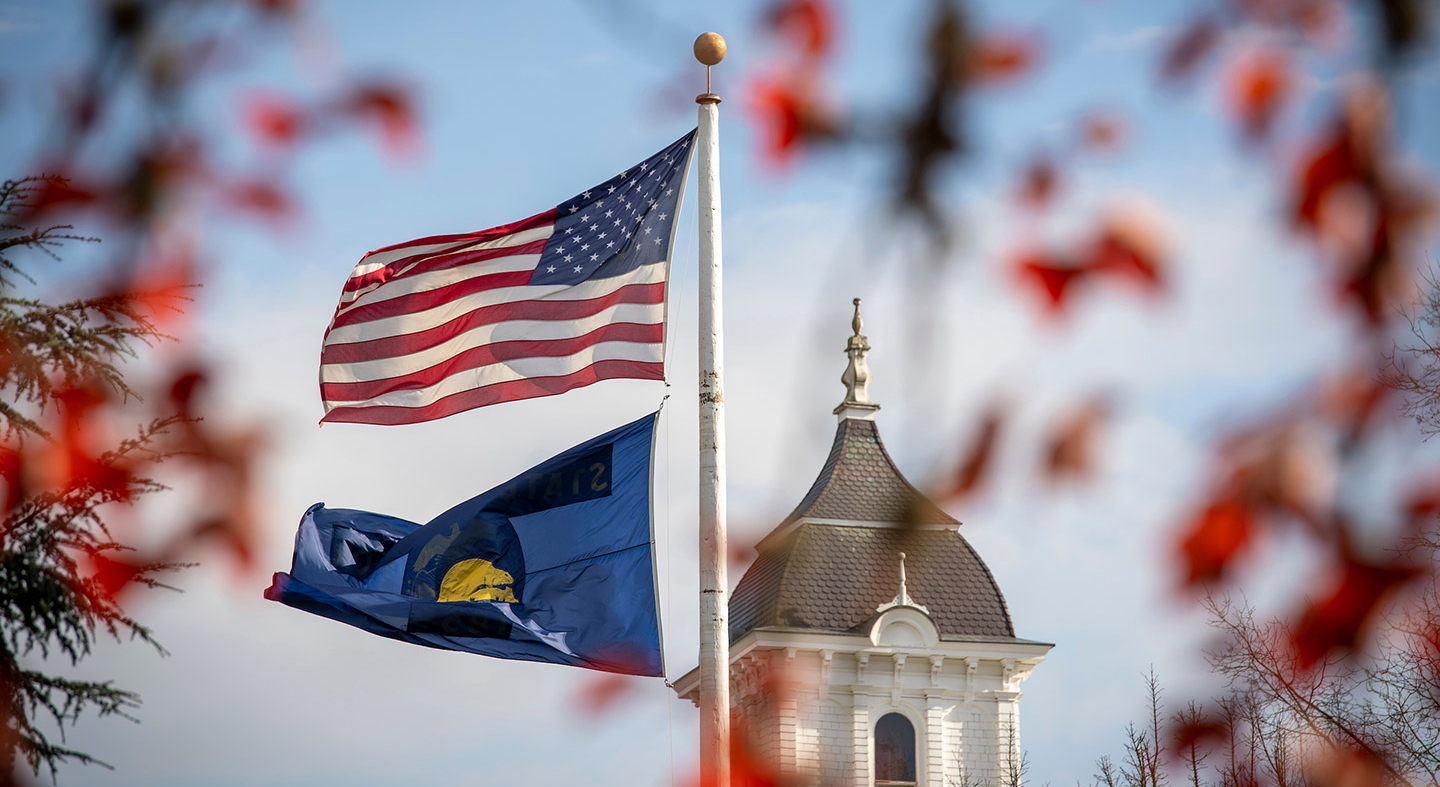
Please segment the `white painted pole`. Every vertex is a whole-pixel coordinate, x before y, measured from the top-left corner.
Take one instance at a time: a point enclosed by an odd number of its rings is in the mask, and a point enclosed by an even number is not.
[[[699,453],[700,637],[699,666],[700,749],[703,787],[730,787],[730,718],[729,711],[725,466],[721,262],[721,205],[719,180],[718,117],[719,96],[710,92],[709,68],[724,58],[725,42],[717,33],[705,33],[696,40],[694,49],[697,59],[707,66],[707,92],[697,97],[698,108],[699,316]]]

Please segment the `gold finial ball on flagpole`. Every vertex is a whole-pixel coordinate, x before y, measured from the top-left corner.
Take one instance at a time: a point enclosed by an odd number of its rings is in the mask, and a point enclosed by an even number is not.
[[[716,32],[707,32],[700,35],[695,41],[693,48],[694,55],[699,62],[707,66],[715,66],[724,59],[727,49],[726,43],[723,37]]]

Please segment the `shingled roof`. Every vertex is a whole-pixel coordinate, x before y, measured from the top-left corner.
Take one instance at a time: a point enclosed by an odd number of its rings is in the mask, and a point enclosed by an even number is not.
[[[905,552],[909,594],[928,611],[943,638],[1013,639],[1015,635],[1008,608],[992,574],[956,528],[960,524],[919,493],[900,473],[884,448],[873,420],[842,418],[826,465],[798,507],[760,545],[760,554],[741,579],[729,602],[731,640],[737,640],[753,629],[770,628],[858,633],[874,618],[878,606],[896,597],[900,551]]]
[[[903,477],[881,442],[875,421],[847,418],[840,422],[830,453],[817,479],[795,510],[784,521],[781,527],[802,518],[898,523],[960,525],[958,521],[949,516],[926,498]]]

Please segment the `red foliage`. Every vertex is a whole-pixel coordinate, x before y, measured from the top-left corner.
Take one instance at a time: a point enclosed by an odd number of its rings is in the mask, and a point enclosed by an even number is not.
[[[581,713],[593,719],[613,711],[625,700],[633,696],[638,686],[638,679],[626,675],[607,673],[588,674],[586,682],[581,686],[577,699]]]
[[[94,184],[79,184],[71,178],[48,178],[41,183],[39,191],[33,199],[30,211],[24,218],[28,222],[38,223],[47,221],[51,215],[61,211],[90,206],[107,196],[104,188]]]
[[[90,555],[91,571],[91,579],[94,586],[107,602],[113,602],[137,577],[147,567],[143,564],[112,558],[102,554]]]
[[[1058,172],[1053,161],[1049,157],[1041,156],[1032,160],[1025,170],[1018,196],[1021,203],[1032,208],[1043,208],[1048,206],[1052,200],[1057,187]]]
[[[1111,409],[1105,399],[1097,399],[1088,403],[1062,422],[1051,436],[1044,458],[1043,475],[1052,480],[1067,478],[1080,478],[1090,475],[1094,470],[1095,442],[1099,431]]]
[[[1014,263],[1017,279],[1022,285],[1039,294],[1047,313],[1054,315],[1061,314],[1075,283],[1088,272],[1085,268],[1076,266],[1065,261],[1037,253],[1019,256]]]
[[[1034,36],[1018,33],[996,33],[981,38],[971,49],[965,72],[971,82],[978,85],[991,86],[1013,82],[1034,68],[1038,58],[1039,46]]]
[[[414,104],[409,92],[399,85],[385,82],[372,81],[358,83],[337,101],[336,108],[341,115],[377,124],[383,141],[392,154],[408,154],[413,152],[418,144],[418,124]]]
[[[1202,747],[1208,743],[1219,742],[1228,739],[1231,733],[1229,726],[1222,721],[1207,716],[1175,726],[1171,732],[1171,737],[1173,750],[1188,750],[1192,747]]]
[[[1339,559],[1343,562],[1338,579],[1331,582],[1328,591],[1322,589],[1323,596],[1307,606],[1292,631],[1292,646],[1302,668],[1310,668],[1333,651],[1353,651],[1361,646],[1369,627],[1388,596],[1419,573],[1414,566],[1391,562],[1382,564],[1365,562],[1350,554],[1342,552]]]
[[[807,56],[819,56],[830,51],[835,39],[836,15],[830,3],[822,0],[783,0],[772,7],[766,16],[766,22],[770,28],[788,40],[791,47]]]
[[[259,179],[241,179],[231,184],[227,190],[228,202],[237,211],[248,212],[273,222],[279,223],[291,217],[296,210],[295,202],[285,191],[271,181]]]
[[[984,480],[991,465],[1003,419],[999,408],[992,406],[986,413],[978,431],[966,452],[946,497],[966,497],[977,489]]]
[[[1112,152],[1120,148],[1125,138],[1125,125],[1122,119],[1116,115],[1104,113],[1095,113],[1087,116],[1082,120],[1079,140],[1082,147],[1097,152]]]
[[[245,103],[244,114],[244,125],[264,143],[288,149],[299,142],[309,124],[302,109],[280,97],[269,94],[257,94],[249,97]]]
[[[26,495],[26,487],[24,482],[23,461],[21,452],[8,446],[0,445],[0,479],[5,483],[5,489],[0,495],[0,520],[8,516]],[[3,543],[3,531],[0,531],[0,543]]]
[[[1099,239],[1091,246],[1086,266],[1091,272],[1107,274],[1139,284],[1144,290],[1157,291],[1164,287],[1158,260],[1152,246],[1120,225],[1111,225],[1104,229]]]
[[[1202,60],[1214,50],[1220,39],[1221,29],[1216,21],[1207,17],[1195,21],[1180,35],[1172,42],[1165,55],[1161,67],[1161,75],[1163,79],[1172,81],[1184,78],[1191,74]]]
[[[1227,105],[1240,123],[1247,138],[1253,141],[1266,137],[1291,87],[1288,58],[1280,51],[1267,49],[1248,53],[1233,63],[1227,82]]]
[[[1241,555],[1251,544],[1255,527],[1255,515],[1251,508],[1238,498],[1233,497],[1214,501],[1182,528],[1179,547],[1180,556],[1184,571],[1183,584],[1192,587],[1202,586],[1223,577],[1233,561]]]

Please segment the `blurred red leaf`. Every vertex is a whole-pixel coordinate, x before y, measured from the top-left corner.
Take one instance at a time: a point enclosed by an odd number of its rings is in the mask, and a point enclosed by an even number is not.
[[[1158,261],[1151,251],[1133,242],[1133,238],[1113,227],[1106,229],[1092,247],[1086,265],[1091,272],[1106,274],[1133,281],[1149,292],[1158,292],[1164,288]]]
[[[1226,83],[1227,101],[1229,108],[1241,125],[1246,137],[1252,141],[1264,139],[1290,89],[1291,80],[1288,59],[1282,52],[1266,48],[1243,55],[1233,63]]]
[[[612,711],[626,699],[633,695],[638,686],[638,681],[630,676],[610,673],[599,673],[592,675],[587,675],[587,679],[579,691],[578,702],[581,712],[592,718],[600,716]]]
[[[1109,405],[1102,399],[1097,399],[1088,403],[1065,420],[1050,438],[1044,461],[1043,472],[1051,481],[1066,477],[1079,478],[1088,475],[1093,471],[1095,451],[1094,444],[1099,429],[1109,414]]]
[[[1325,596],[1306,607],[1292,631],[1292,643],[1300,666],[1308,669],[1335,650],[1351,651],[1360,646],[1370,623],[1384,600],[1400,585],[1412,579],[1419,572],[1413,566],[1394,564],[1370,564],[1342,552],[1343,565],[1339,578]]]
[[[369,82],[356,85],[338,102],[340,111],[358,119],[376,123],[381,131],[382,139],[392,154],[407,154],[413,152],[418,143],[418,126],[413,101],[408,90],[397,85],[380,82]]]
[[[1306,773],[1307,781],[1315,787],[1389,787],[1397,782],[1386,765],[1375,753],[1346,746],[1332,746],[1315,753],[1307,763]]]
[[[89,206],[100,200],[107,190],[95,184],[80,185],[66,177],[55,177],[42,180],[36,194],[33,197],[29,211],[24,218],[28,221],[35,222],[44,220],[57,211]]]
[[[1017,280],[1025,287],[1039,294],[1043,298],[1042,302],[1048,313],[1055,315],[1063,312],[1067,298],[1073,293],[1073,286],[1088,270],[1036,252],[1018,257],[1014,262]]]
[[[1187,718],[1182,722],[1173,726],[1170,731],[1171,745],[1168,750],[1169,755],[1176,761],[1187,752],[1193,749],[1202,749],[1210,744],[1224,742],[1230,738],[1231,732],[1229,725],[1223,720],[1208,716],[1197,715],[1193,718]]]
[[[757,118],[762,132],[762,148],[771,162],[784,163],[795,153],[801,136],[801,124],[798,98],[786,87],[762,82],[755,84],[751,91],[753,112]]]
[[[827,53],[833,44],[836,21],[836,14],[831,4],[822,0],[783,0],[772,7],[765,18],[771,28],[785,37],[801,52],[812,57]]]
[[[1026,168],[1018,195],[1022,204],[1034,208],[1043,208],[1050,204],[1057,186],[1058,174],[1055,164],[1049,157],[1041,156],[1032,160]]]
[[[750,110],[761,130],[761,145],[768,159],[775,164],[786,164],[805,144],[834,138],[837,133],[837,122],[833,114],[821,105],[811,91],[795,84],[758,80],[752,85]]]
[[[208,383],[208,376],[203,370],[196,368],[185,368],[180,371],[171,382],[169,393],[170,400],[176,407],[181,416],[190,416],[195,410],[195,401],[197,394],[205,388]]]
[[[278,147],[290,147],[299,141],[307,126],[306,116],[301,108],[277,96],[266,94],[255,94],[246,99],[244,111],[244,125],[263,142]]]
[[[91,554],[90,559],[93,573],[92,579],[97,588],[107,601],[113,601],[145,568],[144,564],[115,559],[102,554]]]
[[[1237,498],[1233,497],[1214,501],[1182,529],[1179,550],[1184,569],[1184,585],[1192,587],[1222,578],[1229,566],[1251,544],[1254,528],[1254,514],[1246,504]]]
[[[966,73],[972,83],[982,85],[996,85],[1014,81],[1033,68],[1038,57],[1039,45],[1033,36],[1016,33],[996,33],[981,38],[971,49]]]
[[[998,407],[992,406],[986,413],[975,436],[966,452],[946,497],[964,497],[975,491],[985,478],[988,469],[992,463],[1002,423],[1002,413]]]
[[[258,179],[242,179],[231,184],[226,190],[227,199],[230,205],[238,210],[249,212],[273,222],[279,222],[291,217],[296,209],[294,200],[284,191],[272,182]]]
[[[0,495],[0,519],[6,518],[26,496],[24,481],[24,459],[21,452],[6,446],[0,446],[0,479],[6,484],[2,495]],[[0,543],[3,543],[3,530],[0,530]]]
[[[1096,152],[1113,152],[1122,145],[1125,134],[1125,124],[1117,115],[1103,113],[1088,114],[1082,121],[1079,141],[1082,146]]]
[[[1202,18],[1194,22],[1170,44],[1161,66],[1162,79],[1174,81],[1188,76],[1209,53],[1214,50],[1220,38],[1221,30],[1218,24],[1211,18]]]

